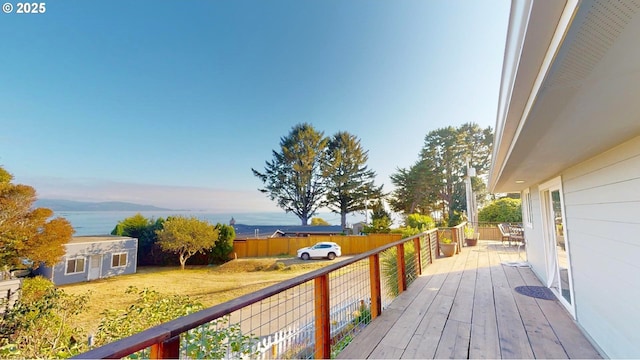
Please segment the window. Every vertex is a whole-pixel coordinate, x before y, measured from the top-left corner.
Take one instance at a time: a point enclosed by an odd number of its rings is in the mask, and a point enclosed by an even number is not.
[[[84,269],[85,259],[83,258],[74,258],[76,259],[71,259],[67,260],[65,275],[66,274],[84,273]]]
[[[112,257],[112,267],[122,267],[127,265],[127,254],[125,253],[121,253],[117,254],[113,254]]]
[[[530,189],[528,188],[524,190],[523,189],[522,198],[523,220],[525,226],[529,228],[533,228],[532,209],[532,205]]]

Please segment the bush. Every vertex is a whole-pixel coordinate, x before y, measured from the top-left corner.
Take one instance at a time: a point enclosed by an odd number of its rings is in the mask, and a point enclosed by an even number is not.
[[[260,341],[257,337],[243,334],[239,324],[229,324],[229,315],[188,331],[184,337],[185,349],[186,357],[192,359],[221,359],[228,358],[230,354],[232,358],[249,358],[253,355],[257,355],[256,348],[256,344]]]
[[[134,334],[163,323],[201,310],[204,306],[183,295],[167,295],[146,288],[140,291],[134,287],[129,287],[125,293],[138,293],[137,302],[125,310],[108,310],[103,313],[104,317],[101,321],[96,338],[96,345],[102,345]],[[229,354],[234,358],[243,358],[247,355],[253,355],[258,339],[251,335],[244,335],[241,331],[239,324],[229,324],[229,317],[227,316],[190,330],[184,335],[182,340],[185,345],[184,351],[187,358],[224,358]]]
[[[383,279],[386,285],[389,296],[394,297],[399,294],[398,274],[397,251],[395,247],[383,252],[380,259]],[[407,282],[407,286],[413,282],[417,278],[418,274],[416,252],[413,243],[409,242],[404,244],[405,252],[405,257]]]
[[[416,213],[408,215],[406,222],[406,226],[417,229],[421,231],[424,231],[435,228],[435,224],[434,219],[427,215],[423,215]]]
[[[365,225],[363,229],[363,233],[367,234],[376,233],[390,233],[391,231],[390,226],[391,228],[391,219],[384,217],[386,218],[373,219],[371,225]]]
[[[209,259],[211,263],[223,263],[229,260],[230,255],[233,251],[233,242],[236,236],[234,227],[232,226],[218,223],[215,227],[218,231],[218,237],[214,244],[209,253]]]
[[[402,238],[405,238],[413,236],[419,234],[421,231],[419,229],[410,227],[401,227],[403,228],[394,229],[390,232],[395,233],[400,233],[402,236]]]
[[[22,296],[9,311],[2,315],[2,320],[0,324],[0,356],[15,358],[60,358],[74,356],[86,350],[85,342],[81,341],[83,330],[72,326],[69,319],[84,310],[88,300],[88,294],[71,296],[54,287],[50,281],[40,277],[23,280],[23,289]]]
[[[491,203],[480,210],[478,216],[479,221],[484,222],[522,222],[521,199],[501,198]]]
[[[131,286],[125,291],[127,294],[138,293],[138,298],[135,303],[125,310],[117,310],[109,309],[104,311],[95,339],[95,344],[99,346],[109,343],[124,337],[129,336],[165,322],[193,313],[202,309],[202,304],[195,302],[187,296],[179,295],[168,295],[146,288],[140,291],[135,287]]]

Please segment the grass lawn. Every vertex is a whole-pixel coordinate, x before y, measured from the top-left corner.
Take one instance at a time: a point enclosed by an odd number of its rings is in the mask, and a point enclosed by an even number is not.
[[[339,261],[314,260],[304,261],[293,258],[260,258],[258,259],[237,259],[219,266],[188,266],[184,271],[177,267],[139,267],[137,274],[125,275],[76,284],[60,286],[67,294],[81,294],[90,292],[90,298],[87,309],[74,320],[76,326],[83,328],[88,334],[96,331],[100,321],[102,312],[107,309],[127,309],[136,299],[136,294],[125,294],[125,290],[130,286],[134,286],[141,290],[145,287],[166,294],[176,294],[187,295],[207,307],[222,303],[245,294],[250,293],[285,280]],[[284,262],[285,268],[275,266],[276,262]]]

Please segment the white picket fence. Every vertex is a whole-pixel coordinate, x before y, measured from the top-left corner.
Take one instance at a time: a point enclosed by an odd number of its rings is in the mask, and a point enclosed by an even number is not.
[[[313,321],[300,327],[297,326],[288,328],[262,338],[257,345],[256,352],[256,358],[261,360],[272,359],[295,356],[297,352],[313,347],[315,343],[315,324]],[[336,335],[352,322],[354,318],[353,313],[361,308],[363,302],[368,308],[371,302],[362,300],[354,300],[330,311],[331,327],[331,336]],[[282,356],[288,354],[290,356]]]
[[[270,359],[293,358],[313,356],[315,341],[315,321],[310,321],[302,326],[294,325],[257,339],[245,349],[250,351],[234,352],[229,345],[233,339],[225,337],[222,341],[226,348],[226,356],[221,356],[230,359],[256,359],[265,360]],[[338,307],[334,307],[330,312],[330,333],[332,338],[337,335],[356,319],[354,313],[363,306],[370,308],[370,299],[362,300],[358,299],[347,302]],[[190,345],[206,352],[208,332],[215,332],[220,330],[219,325],[224,327],[231,326],[227,323],[210,323],[190,332],[191,336],[190,340],[184,340],[182,357],[188,358],[186,347]]]

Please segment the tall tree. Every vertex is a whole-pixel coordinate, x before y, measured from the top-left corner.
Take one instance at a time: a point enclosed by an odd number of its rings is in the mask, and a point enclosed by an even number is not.
[[[463,162],[461,150],[458,143],[458,134],[455,128],[449,127],[438,129],[427,134],[425,140],[425,144],[421,152],[421,161],[428,161],[431,167],[430,172],[433,177],[435,183],[441,185],[429,190],[435,192],[439,197],[441,204],[443,214],[448,214],[448,218],[453,217],[453,209],[449,205],[451,204],[456,183],[459,182],[464,173],[463,170]]]
[[[215,242],[218,238],[219,231],[212,225],[205,221],[202,221],[194,217],[175,216],[167,218],[163,225],[162,229],[157,231],[158,239],[158,243],[164,251],[172,252],[178,254],[181,267],[184,270],[186,262],[189,258],[199,252],[203,253],[215,246]]]
[[[38,267],[41,262],[51,266],[59,261],[65,253],[64,244],[68,243],[74,233],[74,229],[66,219],[59,217],[52,219],[53,211],[46,208],[31,208],[36,199],[36,193],[34,188],[30,186],[12,183],[13,176],[0,166],[0,268],[5,270],[9,267],[18,265],[24,260],[32,261],[34,267]]]
[[[459,195],[466,171],[466,161],[470,161],[470,166],[476,168],[477,177],[483,177],[487,172],[490,165],[490,154],[493,138],[491,128],[482,129],[476,124],[468,123],[456,128],[450,126],[432,131],[426,135],[424,147],[421,149],[419,162],[409,170],[401,169],[391,177],[396,189],[390,202],[395,211],[414,212],[429,212],[438,207],[447,219],[454,219],[456,212],[466,209],[466,202]],[[476,180],[471,180],[476,190],[483,189]]]
[[[374,186],[375,172],[367,168],[368,152],[363,149],[359,139],[354,135],[344,132],[338,132],[329,140],[327,150],[327,161],[323,163],[323,175],[327,181],[326,205],[334,212],[341,214],[341,226],[345,229],[347,213],[358,211],[363,211],[367,208],[366,203],[369,199],[381,198],[382,194],[382,186],[378,187]]]
[[[433,167],[428,165],[428,159],[417,162],[408,169],[401,168],[395,173],[390,176],[391,181],[395,188],[389,199],[389,205],[394,211],[403,213],[406,215],[416,213],[425,215],[429,215],[437,209],[435,207],[438,202],[437,194],[429,190],[438,186],[436,177],[431,174]]]
[[[294,126],[288,136],[281,138],[279,152],[273,151],[273,160],[266,161],[265,172],[260,172],[252,168],[253,174],[261,180],[266,187],[258,190],[268,195],[271,200],[276,200],[279,206],[287,212],[292,212],[300,219],[302,225],[308,225],[308,221],[323,204],[322,200],[326,192],[326,187],[322,172],[322,165],[328,140],[322,133],[314,129],[312,125],[305,123]]]

